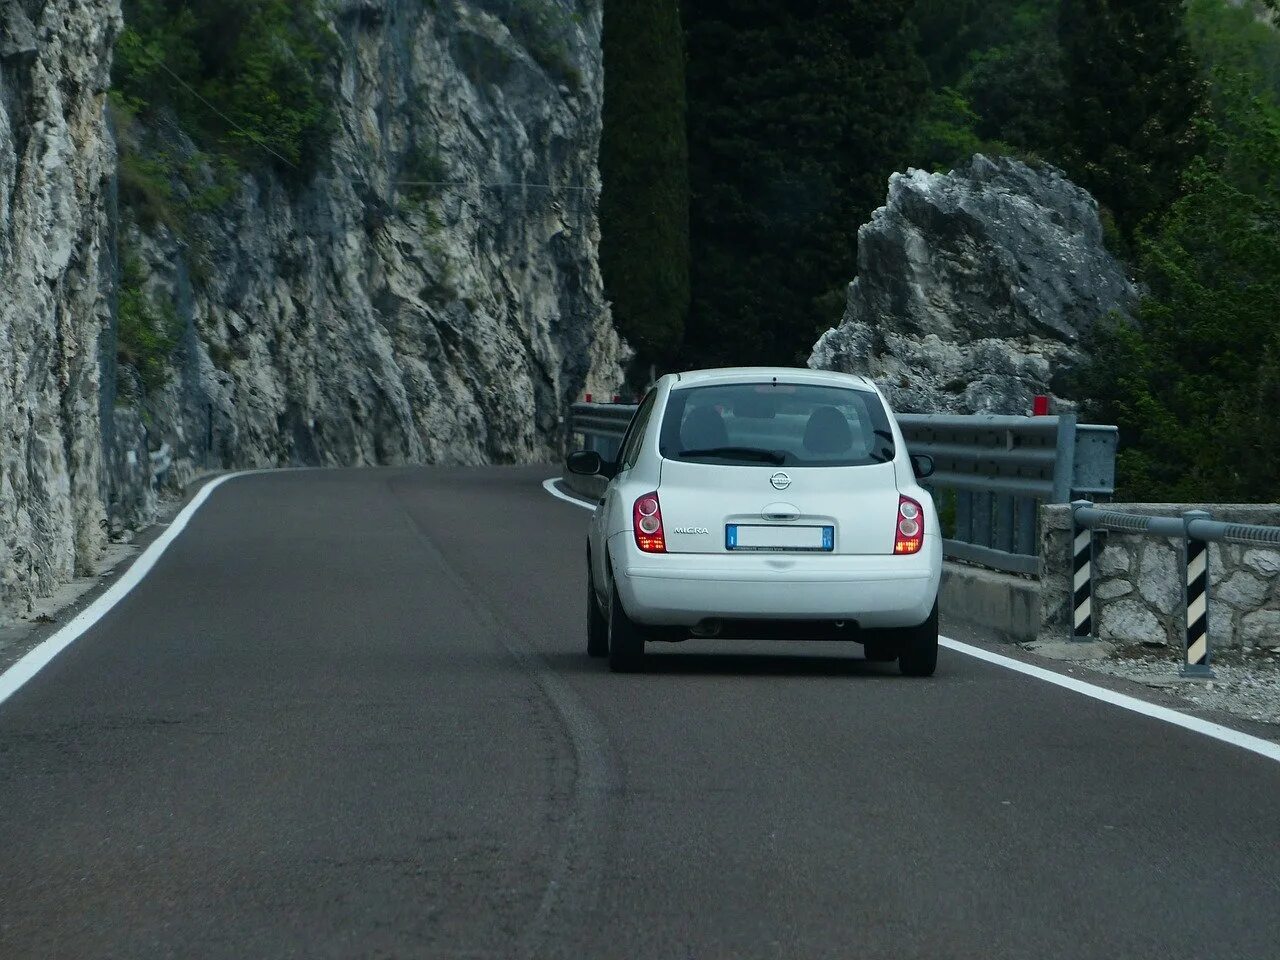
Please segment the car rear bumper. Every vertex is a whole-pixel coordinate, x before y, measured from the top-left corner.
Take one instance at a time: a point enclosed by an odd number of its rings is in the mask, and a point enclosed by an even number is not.
[[[786,556],[775,554],[641,554],[626,537],[619,538],[613,555],[616,584],[625,611],[635,621],[651,625],[692,626],[709,619],[806,621],[843,619],[868,629],[916,626],[928,618],[937,596],[941,574],[940,544],[928,545],[922,553],[911,557],[828,555]]]

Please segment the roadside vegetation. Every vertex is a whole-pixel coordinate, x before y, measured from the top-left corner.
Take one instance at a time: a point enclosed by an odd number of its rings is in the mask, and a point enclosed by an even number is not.
[[[164,386],[169,376],[169,360],[180,341],[183,325],[172,302],[152,300],[145,289],[146,273],[142,260],[134,252],[126,250],[121,259],[121,273],[117,296],[117,362],[133,370],[137,385],[147,394]],[[120,399],[133,400],[138,398],[125,394]]]
[[[332,117],[323,85],[323,65],[334,53],[336,40],[315,11],[316,0],[186,0],[183,4],[158,0],[124,0],[125,29],[115,49],[114,98],[132,113],[150,118],[168,114],[205,149],[216,152],[250,169],[266,165],[287,176],[308,172],[320,154],[330,132]]]
[[[603,184],[600,213],[602,225],[601,260],[616,325],[637,352],[637,364],[646,369],[651,362],[667,366],[675,360],[683,338],[689,303],[689,182],[683,39],[678,0],[638,0],[632,3],[604,3],[604,127],[600,161]]]
[[[646,92],[654,112],[667,111],[683,65],[689,159],[686,167],[658,136],[632,140],[625,164],[668,190],[661,207],[640,190],[618,191],[605,211],[605,279],[623,330],[646,353],[682,365],[802,361],[818,334],[840,316],[845,283],[855,274],[856,230],[882,201],[888,174],[911,166],[945,171],[980,151],[1058,165],[1100,200],[1110,248],[1143,284],[1146,295],[1135,317],[1103,323],[1094,333],[1093,363],[1076,384],[1090,417],[1122,427],[1121,494],[1138,499],[1276,500],[1280,457],[1280,203],[1280,13],[1274,0],[1154,0],[1135,4],[1096,0],[812,0],[783,4],[753,0],[713,0],[682,5],[687,65],[641,54],[647,41],[624,32],[611,41],[610,55],[628,76],[611,80],[611,88],[634,91],[607,110],[606,123],[625,128]],[[669,277],[679,278],[685,256],[690,267],[687,313],[682,289],[655,309],[639,309],[627,295],[629,263],[662,261]],[[614,225],[648,217],[668,225],[668,233],[617,230]],[[678,230],[685,188],[690,216],[688,251]]]

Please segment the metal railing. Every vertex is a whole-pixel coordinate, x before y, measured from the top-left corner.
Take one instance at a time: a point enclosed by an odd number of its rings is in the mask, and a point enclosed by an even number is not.
[[[607,461],[616,461],[622,439],[638,405],[577,403],[571,406],[568,423],[569,450],[585,450],[597,452]]]
[[[945,542],[947,557],[1034,577],[1039,573],[1038,505],[1042,503],[1066,503],[1080,495],[1107,496],[1114,491],[1117,428],[1077,424],[1075,416],[1031,417],[902,415],[897,418],[911,453],[932,456],[936,472],[923,483],[934,495],[949,533]],[[636,409],[634,405],[577,403],[571,406],[567,427],[570,449],[593,450],[609,461],[616,459],[623,435]]]
[[[898,422],[912,454],[927,454],[933,458],[936,472],[922,483],[932,492],[943,516],[947,557],[1034,577],[1039,573],[1038,507],[1043,503],[1066,503],[1080,495],[1109,496],[1114,490],[1118,429],[1108,426],[1078,425],[1074,414],[1047,417],[899,415]]]
[[[1163,517],[1129,513],[1099,507],[1086,500],[1072,502],[1073,570],[1071,603],[1073,639],[1084,640],[1093,637],[1096,626],[1093,586],[1099,575],[1097,564],[1101,535],[1111,532],[1179,540],[1182,603],[1183,661],[1181,672],[1186,676],[1211,677],[1212,644],[1209,631],[1208,604],[1211,591],[1207,544],[1216,543],[1268,546],[1280,546],[1280,527],[1215,521],[1207,510],[1191,510],[1178,517]]]

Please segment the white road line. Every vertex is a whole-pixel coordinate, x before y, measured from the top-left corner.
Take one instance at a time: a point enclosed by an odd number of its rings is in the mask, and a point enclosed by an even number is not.
[[[939,642],[946,648],[1035,678],[1109,704],[1183,728],[1244,749],[1275,761],[1280,761],[1280,743],[1257,737],[1124,694],[948,638],[942,637]]]
[[[262,471],[251,470],[229,474],[214,479],[201,488],[193,498],[173,519],[166,530],[143,551],[120,579],[90,605],[58,631],[31,650],[0,675],[0,704],[4,703],[60,653],[92,627],[124,598],[148,573],[216,488],[233,479]]]
[[[940,645],[951,650],[1034,678],[1123,709],[1177,726],[1243,749],[1280,763],[1280,743],[1257,737],[1093,684],[945,637],[940,637]],[[594,512],[595,506],[568,496],[554,487],[556,479],[544,481],[543,487],[554,496]]]
[[[564,493],[556,487],[556,483],[564,478],[557,477],[544,481],[542,485],[545,490],[553,496],[561,500],[583,508],[593,512],[596,508],[594,504],[577,498]]]

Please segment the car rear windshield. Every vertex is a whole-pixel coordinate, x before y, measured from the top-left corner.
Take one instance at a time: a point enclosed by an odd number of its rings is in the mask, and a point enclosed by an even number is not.
[[[739,383],[672,390],[660,434],[660,452],[666,459],[735,465],[805,467],[855,466],[890,462],[896,452],[885,406],[873,391],[807,384]]]

